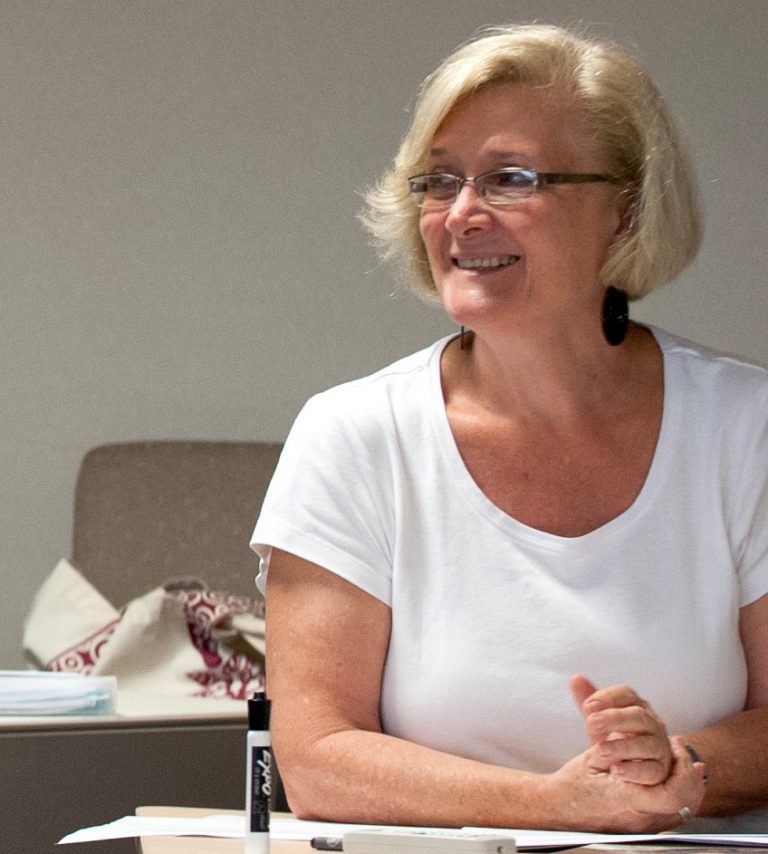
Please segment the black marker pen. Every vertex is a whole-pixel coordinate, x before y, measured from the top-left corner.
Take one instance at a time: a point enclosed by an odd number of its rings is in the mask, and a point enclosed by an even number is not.
[[[270,703],[263,692],[257,692],[248,702],[247,767],[246,794],[246,823],[245,850],[246,854],[269,854],[269,827],[272,765],[271,740],[269,729]]]

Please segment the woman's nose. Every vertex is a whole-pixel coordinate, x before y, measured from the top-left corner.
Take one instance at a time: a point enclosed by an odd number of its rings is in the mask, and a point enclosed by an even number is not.
[[[487,204],[472,182],[465,182],[448,211],[446,222],[446,227],[450,230],[462,230],[469,226],[475,225],[480,226],[487,217],[488,209]]]

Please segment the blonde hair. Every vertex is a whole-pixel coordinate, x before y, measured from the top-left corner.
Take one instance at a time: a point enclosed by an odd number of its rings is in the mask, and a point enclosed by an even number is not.
[[[383,258],[399,260],[409,273],[412,286],[423,298],[435,298],[436,292],[419,229],[419,211],[408,194],[407,177],[423,170],[428,149],[437,130],[458,102],[484,87],[511,82],[540,87],[561,86],[582,106],[599,150],[606,159],[605,169],[621,181],[631,201],[631,214],[623,236],[600,273],[600,281],[626,291],[630,299],[636,299],[676,277],[695,256],[700,243],[701,225],[694,181],[687,154],[661,96],[647,73],[623,50],[607,43],[588,39],[560,27],[539,25],[516,25],[485,30],[451,54],[422,84],[411,124],[391,168],[366,195],[367,209],[361,216]]]

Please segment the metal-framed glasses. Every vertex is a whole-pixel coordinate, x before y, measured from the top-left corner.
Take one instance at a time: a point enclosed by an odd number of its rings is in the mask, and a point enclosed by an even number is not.
[[[446,173],[425,173],[408,177],[408,190],[417,207],[431,210],[452,207],[465,183],[473,183],[476,191],[486,203],[493,205],[506,205],[531,196],[540,188],[545,185],[602,182],[612,182],[617,180],[607,175],[584,173],[544,173],[514,166],[490,171],[474,177],[461,177]]]

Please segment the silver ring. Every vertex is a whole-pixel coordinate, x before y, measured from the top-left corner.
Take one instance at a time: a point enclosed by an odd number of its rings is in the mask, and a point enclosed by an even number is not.
[[[678,810],[679,814],[684,821],[690,818],[692,814],[691,810],[688,806],[684,806]]]

